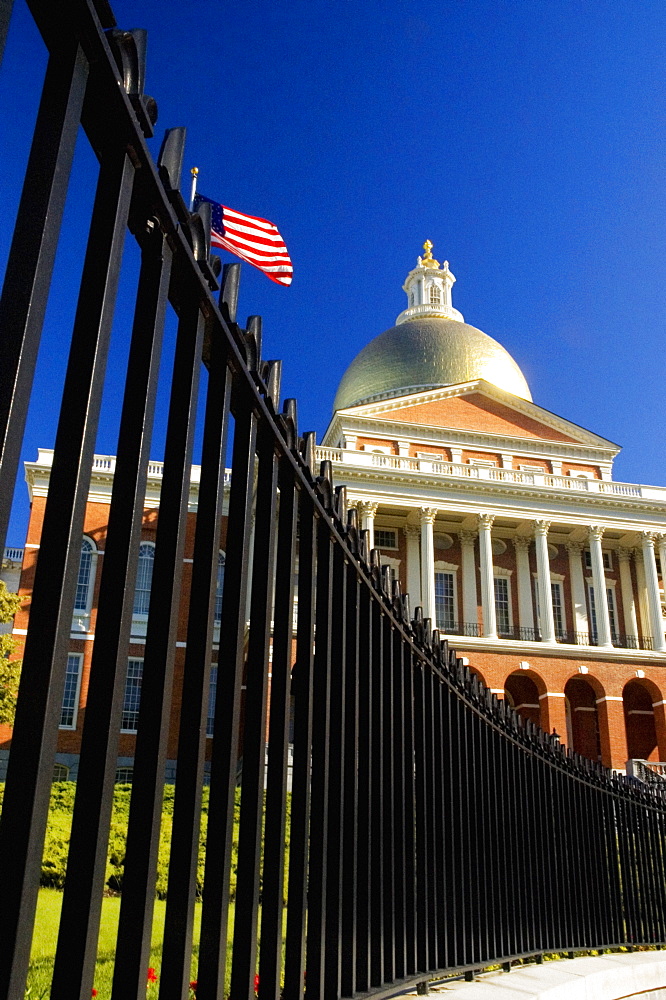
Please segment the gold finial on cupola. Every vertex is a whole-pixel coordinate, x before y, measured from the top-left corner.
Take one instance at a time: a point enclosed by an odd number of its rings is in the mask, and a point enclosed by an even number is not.
[[[432,251],[433,245],[430,240],[426,240],[422,247],[426,251],[421,261],[422,266],[435,269],[439,269],[439,262],[432,257]]]

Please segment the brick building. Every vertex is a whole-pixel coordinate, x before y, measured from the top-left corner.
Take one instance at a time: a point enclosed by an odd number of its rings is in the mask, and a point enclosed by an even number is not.
[[[621,770],[629,759],[666,761],[666,664],[661,567],[666,567],[666,489],[614,482],[611,469],[619,446],[536,405],[519,367],[499,343],[466,322],[450,301],[454,278],[446,262],[440,268],[428,244],[405,283],[408,303],[394,326],[366,345],[344,374],[318,457],[333,462],[335,482],[347,484],[349,502],[360,507],[361,523],[404,588],[490,688],[577,751]],[[114,457],[96,455],[86,516],[56,767],[59,777],[76,776],[114,469]],[[152,461],[149,472],[118,758],[118,780],[131,776],[162,466]],[[16,637],[25,636],[33,576],[49,482],[52,453],[41,449],[37,461],[25,465],[32,505],[20,586],[25,601],[13,627]],[[183,612],[177,638],[175,683],[167,776],[174,774],[179,696],[186,635]],[[185,608],[197,502],[198,468],[193,469],[184,580]],[[226,533],[223,525],[218,578],[217,616],[220,610]],[[0,776],[12,732],[0,726]],[[216,673],[213,669],[210,698],[214,697]]]

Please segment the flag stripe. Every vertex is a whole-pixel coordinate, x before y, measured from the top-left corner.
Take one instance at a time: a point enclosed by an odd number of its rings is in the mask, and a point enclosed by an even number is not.
[[[210,202],[212,218],[211,245],[231,252],[264,272],[271,280],[284,285],[291,285],[293,269],[287,248],[282,237],[273,223],[259,217],[250,216],[214,202],[198,194],[194,205],[202,201]]]

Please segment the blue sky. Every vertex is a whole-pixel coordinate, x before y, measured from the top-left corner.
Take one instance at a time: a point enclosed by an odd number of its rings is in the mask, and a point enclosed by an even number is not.
[[[160,107],[153,147],[156,155],[165,127],[188,126],[186,167],[199,166],[201,193],[276,222],[292,254],[295,282],[285,290],[244,265],[240,312],[264,315],[265,356],[284,359],[283,394],[298,396],[301,430],[325,431],[338,382],[349,362],[370,339],[392,324],[405,303],[401,286],[426,237],[455,273],[454,303],[471,323],[498,339],[522,366],[536,402],[624,446],[615,466],[616,480],[666,484],[666,438],[664,434],[666,237],[663,53],[666,49],[666,8],[661,0],[624,5],[594,0],[416,3],[411,0],[294,0],[278,5],[265,0],[201,0],[197,3],[115,0],[118,26],[149,29],[147,87]],[[67,330],[73,315],[96,169],[83,138],[77,149],[67,231],[59,250],[24,457],[53,444]],[[1,204],[0,267],[4,268],[38,98],[45,53],[21,0],[17,9],[0,78]],[[128,242],[98,451],[114,452],[118,394],[131,315],[136,252]],[[21,544],[26,518],[25,488],[19,485],[10,544]],[[152,456],[161,457],[159,425]]]

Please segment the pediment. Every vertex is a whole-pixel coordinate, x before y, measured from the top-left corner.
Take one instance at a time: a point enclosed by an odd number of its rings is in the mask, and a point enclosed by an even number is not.
[[[620,449],[611,442],[528,401],[503,391],[482,380],[474,382],[414,393],[409,395],[363,404],[338,413],[356,417],[366,417],[387,422],[496,435],[506,437],[585,445],[612,449],[615,454]]]

